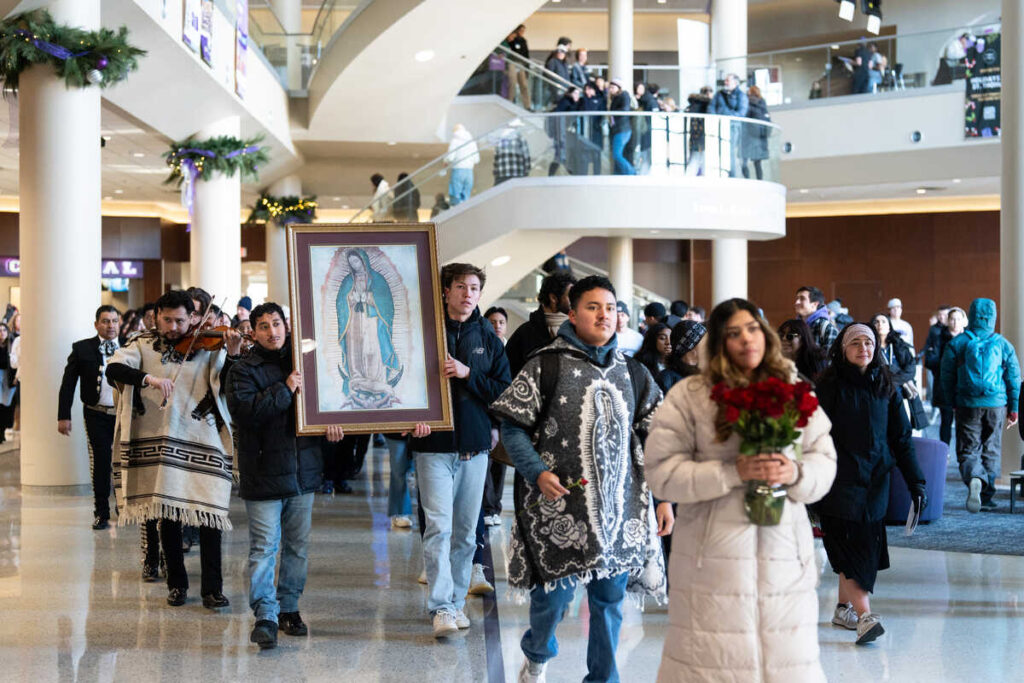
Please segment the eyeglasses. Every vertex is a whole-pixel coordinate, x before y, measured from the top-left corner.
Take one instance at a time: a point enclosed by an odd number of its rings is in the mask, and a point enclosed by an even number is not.
[[[800,333],[794,333],[790,333],[782,335],[782,339],[792,341],[799,339],[801,337]]]

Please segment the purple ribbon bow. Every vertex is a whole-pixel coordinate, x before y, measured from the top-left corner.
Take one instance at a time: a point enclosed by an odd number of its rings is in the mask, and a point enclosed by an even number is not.
[[[15,34],[22,37],[30,37],[33,45],[37,48],[57,58],[65,61],[69,59],[84,56],[90,52],[87,50],[75,53],[59,45],[38,38],[28,30],[22,29],[16,29]]]

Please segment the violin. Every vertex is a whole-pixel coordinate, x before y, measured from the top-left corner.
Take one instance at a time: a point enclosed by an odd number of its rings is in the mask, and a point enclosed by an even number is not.
[[[174,347],[177,352],[183,356],[199,350],[216,351],[224,347],[225,332],[233,328],[226,326],[217,326],[191,331],[176,342]],[[244,333],[239,333],[243,340],[253,341],[251,335]]]

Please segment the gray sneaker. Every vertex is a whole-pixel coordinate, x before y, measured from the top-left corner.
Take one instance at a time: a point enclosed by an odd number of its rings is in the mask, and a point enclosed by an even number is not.
[[[445,637],[459,630],[456,621],[456,617],[455,613],[446,609],[441,609],[436,612],[432,620],[433,634],[435,638]]]
[[[981,508],[981,500],[982,480],[976,477],[971,479],[969,486],[969,491],[966,503],[966,509],[972,513],[978,513]]]
[[[517,683],[546,683],[546,663],[536,663],[524,657],[524,661],[518,674]]]
[[[850,602],[842,605],[837,606],[831,621],[834,625],[842,627],[849,630],[857,630],[858,626],[858,615]]]
[[[456,626],[461,630],[470,628],[471,624],[470,620],[463,610],[460,609],[455,612],[455,617],[454,617]]]
[[[856,644],[861,645],[872,642],[885,633],[885,631],[880,621],[880,616],[874,613],[869,612],[860,616],[857,626],[857,636]]]

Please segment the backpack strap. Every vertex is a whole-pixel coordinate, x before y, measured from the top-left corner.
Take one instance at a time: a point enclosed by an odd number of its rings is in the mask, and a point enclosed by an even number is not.
[[[647,392],[650,376],[640,362],[629,356],[625,356],[626,363],[632,387],[634,399],[634,421],[635,419],[635,412],[639,409],[642,396]]]

